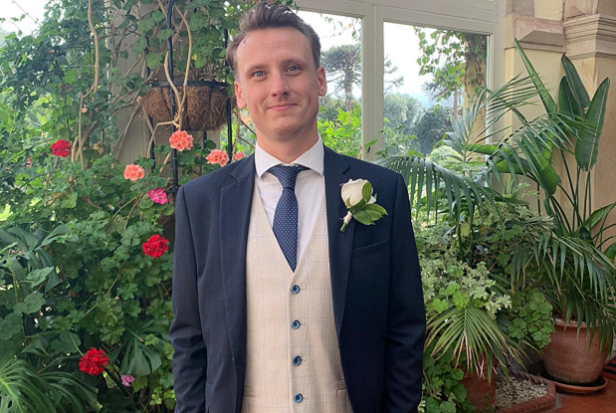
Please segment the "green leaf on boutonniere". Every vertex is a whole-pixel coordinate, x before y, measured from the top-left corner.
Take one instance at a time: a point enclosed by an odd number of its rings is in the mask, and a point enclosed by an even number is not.
[[[372,195],[373,190],[372,186],[370,182],[366,182],[363,187],[362,190],[362,196],[363,200],[367,203],[369,202]]]
[[[358,210],[353,216],[356,220],[365,225],[375,225],[373,220],[368,212],[364,210]]]

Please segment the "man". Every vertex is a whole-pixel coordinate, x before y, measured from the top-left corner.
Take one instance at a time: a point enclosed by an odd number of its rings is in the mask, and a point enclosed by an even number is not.
[[[324,68],[319,65],[320,45],[316,32],[285,6],[260,3],[244,17],[240,30],[228,48],[228,58],[236,76],[235,89],[239,108],[248,108],[257,132],[256,154],[184,185],[177,194],[173,306],[176,315],[169,334],[175,349],[173,362],[178,413],[274,413],[278,412],[337,413],[416,412],[420,400],[425,319],[417,254],[411,226],[408,193],[400,175],[378,166],[337,154],[324,147],[317,131],[318,98],[327,92]],[[348,211],[341,196],[341,185],[351,180],[368,179],[378,196],[378,203],[389,213],[369,226],[352,219],[343,233],[339,230]]]

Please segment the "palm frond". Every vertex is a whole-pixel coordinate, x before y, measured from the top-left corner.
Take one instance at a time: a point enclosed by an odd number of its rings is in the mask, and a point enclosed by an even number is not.
[[[447,198],[450,213],[463,214],[463,205],[467,205],[466,212],[472,217],[476,208],[480,208],[485,204],[492,204],[501,197],[491,189],[470,178],[462,176],[448,169],[426,159],[415,156],[394,156],[381,160],[375,161],[375,163],[401,173],[409,189],[411,206],[412,210],[418,212],[420,204],[426,209],[428,216],[438,208],[438,199]],[[421,202],[425,197],[425,203]]]
[[[492,355],[505,369],[508,361],[515,360],[520,361],[520,354],[515,345],[504,333],[484,309],[477,308],[472,305],[462,308],[452,306],[447,310],[430,318],[427,322],[426,348],[434,344],[433,355],[438,357],[453,349],[458,364],[463,354],[466,361],[466,366],[467,371],[481,372],[486,355]]]

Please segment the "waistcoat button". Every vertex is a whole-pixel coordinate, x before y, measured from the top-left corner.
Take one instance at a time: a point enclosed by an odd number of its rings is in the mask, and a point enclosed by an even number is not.
[[[300,356],[296,356],[295,358],[294,356],[293,363],[295,366],[299,366],[301,364],[302,360]]]
[[[294,320],[292,323],[292,328],[294,329],[298,329],[300,326],[300,322],[298,320]]]
[[[301,394],[296,394],[294,398],[294,401],[298,403],[302,402],[303,398],[303,395]]]
[[[298,294],[300,290],[300,287],[297,285],[293,285],[291,289],[292,293],[294,294]]]

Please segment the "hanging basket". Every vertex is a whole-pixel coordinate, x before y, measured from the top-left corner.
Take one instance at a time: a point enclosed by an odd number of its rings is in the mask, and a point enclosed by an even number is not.
[[[186,89],[186,98],[183,111],[182,130],[197,131],[216,130],[226,122],[227,110],[227,95],[225,83],[206,81],[188,81]],[[152,88],[140,101],[146,113],[157,123],[170,121],[170,97],[172,93],[167,82],[156,82],[151,84]],[[180,94],[179,100],[182,101],[184,92],[183,82],[177,80],[175,84]],[[235,104],[235,99],[231,98],[232,108]],[[177,113],[179,108],[176,107],[175,112]]]

